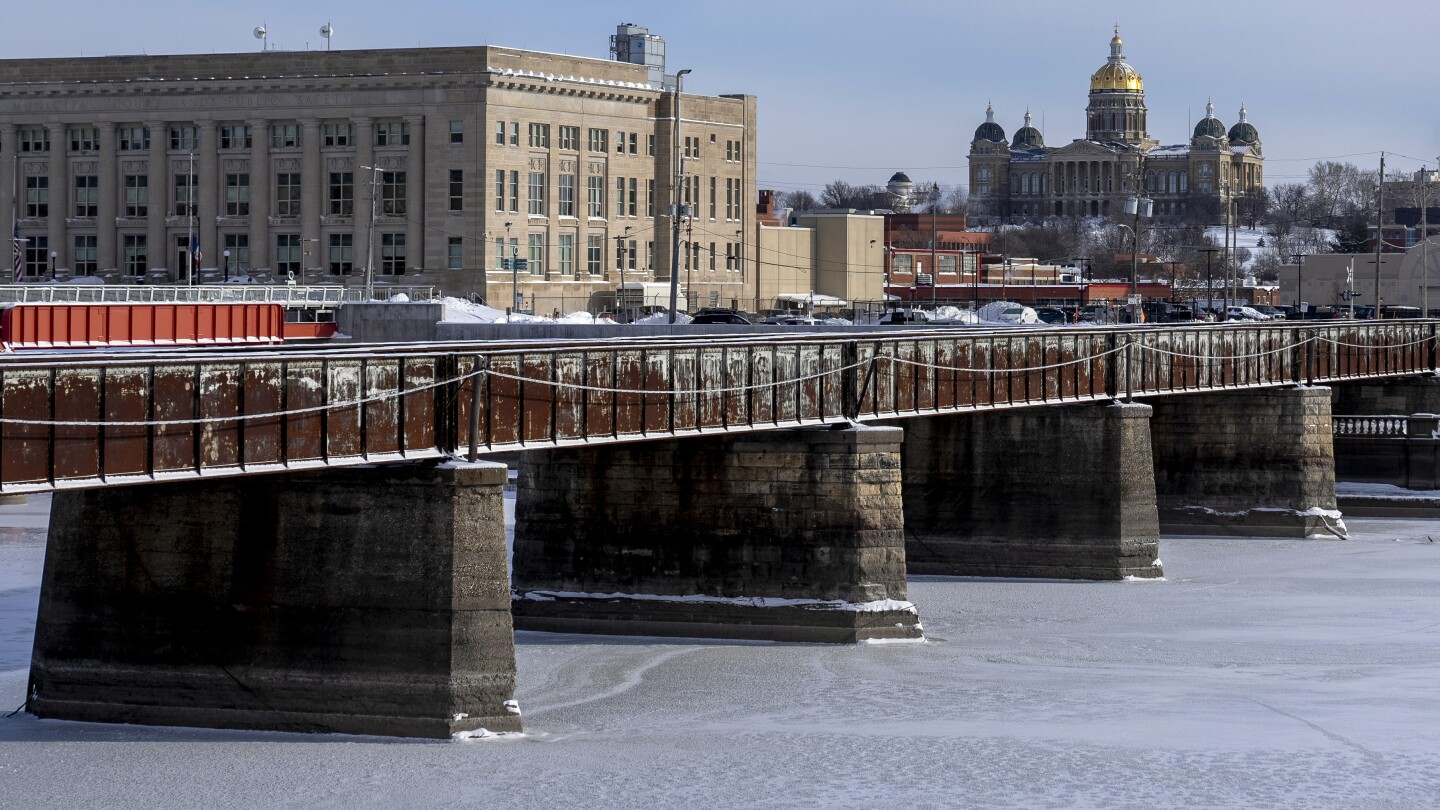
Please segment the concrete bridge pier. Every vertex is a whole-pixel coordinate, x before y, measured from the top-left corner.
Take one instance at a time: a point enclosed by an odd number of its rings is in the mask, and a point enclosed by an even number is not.
[[[1296,386],[1280,388],[1161,398],[1154,401],[1155,414],[1152,423],[1156,487],[1162,530],[1168,533],[1189,534],[1303,537],[1343,535],[1345,530],[1336,503],[1330,388]]]
[[[515,666],[504,536],[503,465],[401,465],[55,493],[31,673],[28,709],[40,717],[87,721],[431,737],[472,730],[519,731],[521,719],[513,701]]]
[[[589,633],[837,642],[879,638],[919,638],[921,633],[917,612],[906,600],[898,428],[849,427],[842,429],[801,429],[526,453],[520,468],[516,512],[513,613],[516,629]]]
[[[1158,554],[1158,530],[1149,434],[1150,406],[1135,404],[1037,408],[907,420],[903,454],[906,552],[910,574],[923,574],[1104,580],[1163,575]]]

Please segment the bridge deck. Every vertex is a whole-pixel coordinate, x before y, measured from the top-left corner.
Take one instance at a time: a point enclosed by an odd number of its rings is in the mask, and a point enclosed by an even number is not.
[[[648,439],[996,409],[1408,375],[1436,370],[1437,320],[1388,322],[1019,329],[928,329],[817,335],[802,332],[728,337],[371,345],[334,348],[54,353],[0,358],[0,494],[463,455],[513,449]]]

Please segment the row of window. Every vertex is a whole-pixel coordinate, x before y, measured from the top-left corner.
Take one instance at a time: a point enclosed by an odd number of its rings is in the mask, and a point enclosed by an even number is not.
[[[280,172],[275,175],[270,209],[273,215],[283,217],[301,216],[302,177],[300,173]],[[407,172],[380,172],[378,213],[387,216],[405,216],[407,212]],[[333,216],[352,216],[354,212],[354,174],[350,172],[331,172],[328,176],[326,214]],[[149,175],[123,175],[122,216],[129,218],[148,217],[150,212]],[[251,200],[249,173],[228,173],[223,176],[224,189],[223,216],[249,216]],[[95,175],[75,175],[73,179],[73,217],[98,217],[100,196],[99,178]],[[49,217],[50,185],[48,176],[26,176],[24,184],[23,216],[27,218]],[[177,216],[193,216],[197,214],[198,180],[193,174],[174,174],[171,213]],[[450,173],[450,211],[460,211],[463,204],[463,171],[453,169]]]
[[[373,145],[377,147],[396,147],[410,145],[410,127],[408,122],[379,122],[372,125]],[[122,126],[116,128],[117,149],[121,151],[148,151],[151,147],[152,133],[148,126]],[[343,148],[356,146],[355,125],[351,123],[326,123],[321,125],[320,142],[322,147]],[[52,148],[50,130],[46,128],[23,128],[17,131],[17,151],[21,153],[48,153]],[[220,150],[249,149],[253,143],[252,125],[221,125],[217,131]],[[303,127],[298,123],[276,123],[270,126],[270,142],[273,149],[298,148],[303,146]],[[175,126],[168,129],[169,149],[176,151],[192,151],[202,148],[199,126]],[[99,150],[99,130],[94,127],[70,127],[68,131],[69,151],[75,153],[91,153]],[[463,143],[464,133],[463,121],[450,121],[449,143]]]
[[[520,171],[497,169],[494,174],[494,211],[520,213]],[[614,217],[638,217],[640,208],[639,178],[614,177]],[[536,171],[528,173],[526,185],[526,214],[533,216],[548,217],[548,174]],[[560,217],[578,217],[579,175],[562,174],[557,177],[558,195],[556,215]],[[605,177],[587,176],[586,183],[585,216],[594,219],[607,218],[607,186]],[[740,221],[743,210],[743,187],[740,178],[725,178],[724,220]],[[703,211],[702,186],[705,179],[698,176],[689,176],[682,187],[682,205],[696,217]],[[657,201],[654,179],[645,179],[645,217],[655,218]],[[717,216],[719,178],[709,177],[708,182],[709,218],[714,221]],[[451,211],[460,211],[457,184],[459,171],[451,171]]]
[[[404,275],[406,271],[407,249],[405,233],[378,233],[376,270],[383,275]],[[332,275],[348,275],[355,271],[353,234],[348,233],[328,234],[325,269]],[[276,234],[274,238],[274,256],[273,269],[277,274],[301,273],[303,262],[302,240],[300,234]],[[34,279],[52,271],[48,235],[23,236],[23,274]],[[121,234],[121,268],[126,276],[143,276],[149,265],[147,236],[143,234]],[[223,269],[230,274],[244,274],[250,270],[249,236],[243,233],[221,233],[223,249],[229,256],[222,254]],[[94,275],[98,270],[97,235],[77,233],[74,237],[71,270],[77,275]],[[463,264],[463,239],[450,236],[447,247],[447,269],[461,271]],[[191,259],[189,250],[190,237],[181,235],[175,241],[175,267],[184,268]]]
[[[604,274],[605,235],[592,233],[585,235],[584,256],[577,256],[578,235],[571,232],[558,234],[554,247],[554,271],[561,276],[574,276],[581,268],[587,275],[598,276]],[[710,242],[708,246],[708,271],[741,272],[741,244],[737,242],[724,243]],[[526,271],[533,276],[545,276],[547,265],[547,233],[531,232],[526,235],[525,251]],[[614,268],[639,272],[638,240],[615,237]],[[503,268],[505,260],[522,257],[519,237],[498,237],[494,241],[495,269]],[[681,253],[683,270],[702,270],[706,268],[706,250],[703,244],[692,241]],[[655,242],[646,241],[644,271],[655,271]]]

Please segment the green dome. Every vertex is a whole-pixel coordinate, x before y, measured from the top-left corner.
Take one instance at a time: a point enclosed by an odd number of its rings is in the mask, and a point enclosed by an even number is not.
[[[1031,125],[1032,117],[1028,109],[1025,115],[1025,123],[1023,127],[1016,131],[1012,143],[1012,148],[1021,149],[1038,149],[1044,147],[1043,137],[1039,131]]]
[[[993,107],[987,105],[986,116],[986,122],[979,126],[975,132],[974,141],[989,141],[1003,144],[1006,140],[1006,136],[1002,127],[994,121],[994,114]]]
[[[1194,137],[1201,137],[1224,138],[1227,134],[1224,126],[1218,119],[1211,117],[1206,117],[1197,124],[1194,130]]]

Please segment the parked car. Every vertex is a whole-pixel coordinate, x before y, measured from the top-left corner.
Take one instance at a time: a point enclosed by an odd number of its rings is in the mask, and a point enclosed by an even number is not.
[[[1230,306],[1227,311],[1228,320],[1235,321],[1243,320],[1246,321],[1265,321],[1270,320],[1270,317],[1249,306],[1238,305],[1240,306]]]
[[[763,324],[780,325],[815,325],[823,323],[822,320],[812,317],[796,315],[785,315],[783,316],[770,316],[762,319],[759,323]]]
[[[895,309],[887,312],[876,322],[880,324],[928,323],[931,319],[926,311],[914,309]]]
[[[1053,307],[1036,307],[1035,311],[1040,321],[1049,324],[1066,324],[1071,322],[1069,317],[1065,311],[1059,308]]]
[[[736,310],[720,308],[704,308],[697,311],[691,320],[691,324],[751,324],[750,320]]]
[[[1266,316],[1271,320],[1281,320],[1285,317],[1278,308],[1267,304],[1251,304],[1249,307]]]

